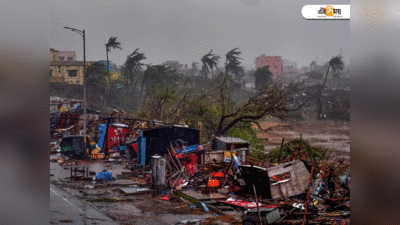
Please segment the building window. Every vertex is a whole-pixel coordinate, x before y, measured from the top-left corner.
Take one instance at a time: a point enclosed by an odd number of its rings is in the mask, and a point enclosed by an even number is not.
[[[73,57],[67,57],[68,62],[69,61],[73,61]]]
[[[52,77],[53,70],[50,70],[50,77]]]
[[[71,77],[77,77],[77,71],[79,70],[68,70],[68,76]]]
[[[65,59],[65,57],[59,57],[59,61],[64,61]]]

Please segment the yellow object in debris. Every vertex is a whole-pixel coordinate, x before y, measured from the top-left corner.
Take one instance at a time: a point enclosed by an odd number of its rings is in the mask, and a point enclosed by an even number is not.
[[[60,114],[67,111],[69,110],[67,109],[63,106],[61,106],[59,114],[60,112]]]
[[[100,152],[101,149],[98,147],[96,147],[92,152],[92,154],[96,154]]]
[[[96,154],[92,154],[92,159],[104,159],[105,157],[104,153],[94,153]]]

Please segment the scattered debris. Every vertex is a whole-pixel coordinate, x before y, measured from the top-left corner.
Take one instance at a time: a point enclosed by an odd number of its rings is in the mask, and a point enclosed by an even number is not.
[[[245,211],[241,217],[243,224],[260,224],[259,213],[261,214],[261,224],[271,224],[276,221],[280,219],[280,214],[278,209],[276,208],[261,208],[258,213],[257,209],[250,209]]]
[[[128,195],[133,194],[143,194],[150,193],[152,192],[150,188],[144,188],[135,187],[131,188],[119,188],[119,190],[121,190],[124,194]]]
[[[131,124],[124,121],[115,121],[108,119],[106,124],[101,124],[102,141],[85,143],[83,135],[66,135],[50,142],[51,152],[55,153],[61,148],[58,158],[52,157],[51,162],[57,162],[62,168],[70,170],[71,179],[55,181],[59,185],[77,189],[80,196],[91,202],[128,202],[132,204],[140,201],[128,195],[141,195],[141,201],[154,200],[161,205],[173,205],[171,212],[207,214],[214,213],[218,215],[202,220],[187,219],[175,224],[216,224],[220,223],[239,224],[264,224],[292,224],[299,223],[318,224],[348,223],[350,214],[350,184],[349,163],[333,160],[327,160],[326,153],[320,149],[316,152],[314,148],[302,140],[296,140],[276,150],[264,160],[256,159],[249,157],[251,149],[247,142],[237,138],[225,137],[218,137],[205,145],[199,144],[199,130],[172,126],[145,129],[136,125],[135,132],[131,128],[135,121]],[[133,142],[127,142],[132,134],[136,135]],[[113,176],[114,168],[122,169],[115,174],[116,182]],[[89,168],[101,173],[89,172]],[[73,131],[73,126],[64,131]],[[95,182],[110,180],[114,182]],[[91,168],[95,163],[96,169]]]

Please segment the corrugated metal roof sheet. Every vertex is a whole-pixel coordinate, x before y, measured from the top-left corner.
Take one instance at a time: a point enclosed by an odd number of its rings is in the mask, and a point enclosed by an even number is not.
[[[223,142],[228,143],[247,143],[247,141],[245,141],[239,138],[233,137],[217,137],[215,138]]]

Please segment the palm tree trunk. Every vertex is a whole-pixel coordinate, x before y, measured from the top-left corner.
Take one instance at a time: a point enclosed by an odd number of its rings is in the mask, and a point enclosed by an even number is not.
[[[329,65],[326,73],[324,81],[321,87],[320,86],[320,91],[319,92],[323,91],[322,90],[325,86],[327,79],[328,74],[331,66]]]
[[[322,102],[321,97],[323,96],[319,95],[318,94],[317,101],[317,119],[321,119],[322,109]]]
[[[109,73],[109,62],[108,51],[106,48],[107,62],[107,73]]]
[[[226,59],[225,66],[225,78],[227,76],[228,70],[227,66],[228,60],[229,59]]]
[[[327,79],[328,74],[330,69],[330,65],[328,65],[328,68],[326,73],[325,78],[323,83],[318,91],[317,96],[318,94],[317,99],[317,119],[321,119],[322,109],[322,90],[324,89]]]

